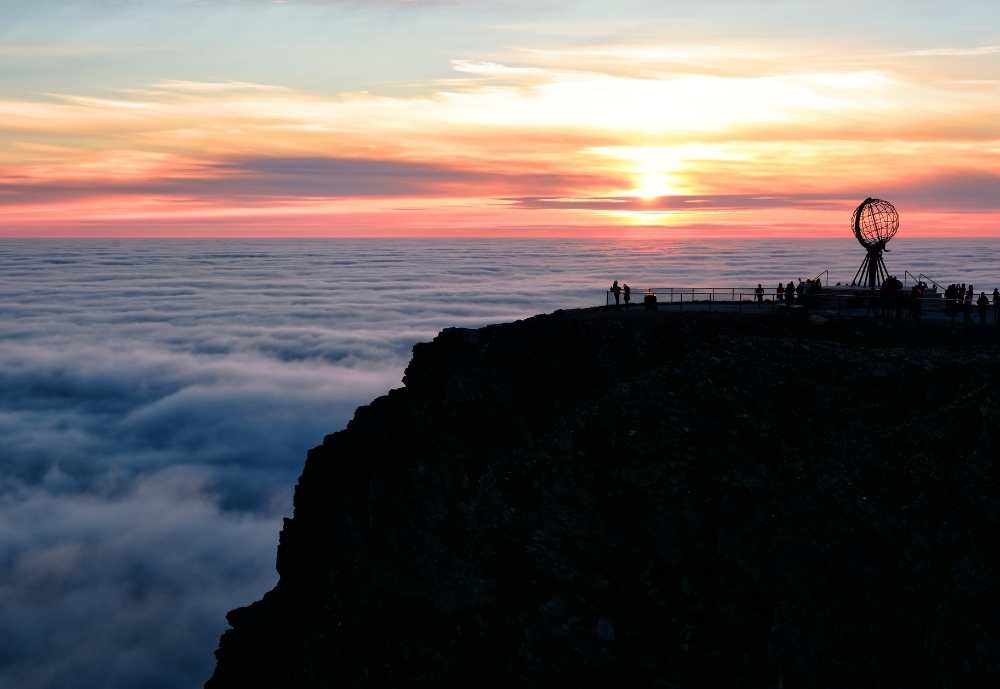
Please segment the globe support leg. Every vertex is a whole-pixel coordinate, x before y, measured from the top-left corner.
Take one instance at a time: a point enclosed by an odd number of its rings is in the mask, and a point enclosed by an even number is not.
[[[888,276],[888,272],[883,259],[881,250],[873,250],[869,251],[851,283],[853,287],[860,285],[865,286],[874,291],[879,289],[881,285]]]
[[[869,256],[866,256],[863,262],[856,273],[852,281],[851,285],[856,286],[861,284],[862,277],[867,275],[867,269],[869,261]]]

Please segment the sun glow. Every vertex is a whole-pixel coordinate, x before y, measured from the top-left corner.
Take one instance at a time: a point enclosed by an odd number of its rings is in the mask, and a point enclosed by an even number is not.
[[[660,197],[667,196],[673,193],[667,175],[654,172],[648,172],[641,174],[638,178],[636,187],[631,194],[645,200],[649,201]]]

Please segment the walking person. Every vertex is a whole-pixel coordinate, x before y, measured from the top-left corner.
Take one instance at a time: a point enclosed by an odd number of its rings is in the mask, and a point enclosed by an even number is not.
[[[620,300],[622,289],[619,285],[617,280],[615,280],[612,285],[610,289],[614,296],[615,302],[616,307],[620,306]]]
[[[971,318],[973,298],[974,290],[973,285],[970,284],[965,292],[962,306],[963,308],[963,321],[967,323],[971,322]]]
[[[755,301],[759,304],[763,304],[764,300],[764,290],[761,284],[759,282],[754,292],[755,294]]]
[[[994,288],[992,295],[992,302],[993,308],[994,322],[1000,323],[1000,289]]]
[[[988,309],[990,302],[984,291],[981,292],[977,301],[977,305],[978,307],[980,324],[985,326]]]
[[[630,305],[631,295],[631,288],[626,282],[623,286],[624,301],[626,309],[628,309]]]
[[[790,280],[785,289],[785,300],[787,306],[791,306],[794,304],[795,294],[795,285]]]
[[[776,289],[775,298],[775,304],[781,304],[784,300],[784,285],[780,282],[779,282]]]

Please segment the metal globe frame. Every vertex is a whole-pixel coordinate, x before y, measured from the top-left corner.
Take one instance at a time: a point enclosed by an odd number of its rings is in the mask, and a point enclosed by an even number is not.
[[[892,204],[886,201],[869,197],[856,208],[852,216],[852,230],[857,240],[868,251],[852,282],[852,286],[865,286],[872,290],[878,290],[889,275],[883,259],[883,252],[887,251],[886,245],[895,235],[899,228],[899,219],[898,212]]]

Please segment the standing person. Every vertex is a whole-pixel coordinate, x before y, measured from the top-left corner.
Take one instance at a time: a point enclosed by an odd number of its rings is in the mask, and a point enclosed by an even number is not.
[[[981,292],[977,302],[980,324],[985,326],[987,315],[987,313],[990,302],[989,298],[986,296],[985,292]]]
[[[792,306],[794,302],[795,296],[795,285],[791,281],[786,285],[785,292],[785,301],[788,306]]]
[[[776,289],[775,303],[778,304],[782,303],[784,299],[784,285],[780,282],[779,282]]]
[[[620,300],[622,289],[619,285],[616,279],[611,286],[610,290],[613,294],[615,299],[615,304],[617,308],[620,304]]]
[[[890,312],[890,307],[892,296],[893,284],[891,278],[887,278],[882,284],[879,290],[880,316],[882,320],[888,320]]]
[[[763,304],[764,300],[764,290],[761,284],[759,282],[755,290],[755,299],[758,304]]]
[[[628,309],[630,305],[631,294],[631,290],[630,286],[626,283],[624,283],[623,288],[624,300],[626,309]]]
[[[903,300],[903,283],[896,276],[892,276],[893,286],[892,296],[894,309],[894,319],[899,320],[902,314]]]
[[[919,321],[921,316],[922,300],[924,296],[924,289],[921,283],[917,283],[912,288],[910,294],[910,303],[911,317],[913,321]]]
[[[1000,323],[1000,289],[994,288],[992,296],[993,311],[994,317],[994,322]]]
[[[967,323],[971,321],[972,306],[974,290],[973,285],[970,284],[964,294],[963,307],[963,320]]]

